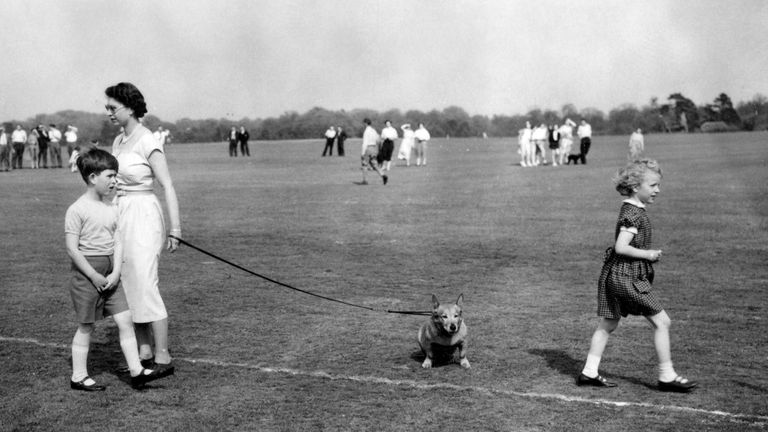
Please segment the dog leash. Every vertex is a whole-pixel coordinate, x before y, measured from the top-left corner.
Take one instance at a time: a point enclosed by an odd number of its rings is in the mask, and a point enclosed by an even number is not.
[[[257,273],[221,257],[213,253],[194,245],[187,241],[173,235],[167,235],[180,243],[222,262],[247,273],[265,280],[277,285],[305,294],[329,301],[335,302],[349,306],[377,312],[383,312],[395,314],[414,315],[432,315],[432,311],[407,311],[376,308],[352,303],[318,294],[289,285]]]

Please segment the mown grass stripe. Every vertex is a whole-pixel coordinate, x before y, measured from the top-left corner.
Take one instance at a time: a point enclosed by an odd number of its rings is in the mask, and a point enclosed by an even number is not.
[[[447,383],[428,383],[411,380],[395,380],[376,376],[335,374],[323,371],[310,371],[281,367],[274,367],[248,363],[228,362],[212,359],[201,359],[181,357],[175,357],[175,360],[196,364],[202,364],[223,367],[229,367],[255,370],[266,373],[275,373],[324,379],[349,381],[396,386],[403,386],[423,390],[444,389],[458,391],[471,391],[490,395],[494,394],[526,398],[558,400],[564,402],[623,407],[634,407],[697,414],[701,414],[725,418],[734,421],[743,421],[759,425],[768,424],[768,416],[745,414],[675,405],[660,405],[643,402],[619,401],[604,399],[593,399],[554,393],[519,392],[514,390],[474,386],[465,386]],[[32,344],[44,347],[63,349],[68,349],[70,345],[50,342],[41,342],[32,338],[19,338],[0,336],[0,341]]]

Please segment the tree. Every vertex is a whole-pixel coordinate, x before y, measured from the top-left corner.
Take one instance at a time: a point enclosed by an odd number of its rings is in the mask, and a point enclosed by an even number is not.
[[[685,97],[680,93],[673,93],[667,98],[670,102],[670,112],[674,117],[672,129],[683,130],[687,132],[692,131],[699,126],[699,116],[698,111],[694,103],[689,99]]]
[[[639,120],[641,119],[640,111],[632,104],[624,104],[610,111],[608,115],[608,128],[607,132],[611,134],[626,134],[630,133],[639,127],[645,129],[645,125],[641,125]]]

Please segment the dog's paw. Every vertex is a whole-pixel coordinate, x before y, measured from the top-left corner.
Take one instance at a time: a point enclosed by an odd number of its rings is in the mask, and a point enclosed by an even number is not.
[[[426,358],[422,364],[422,368],[428,369],[432,367],[432,361],[430,358]]]
[[[465,369],[470,369],[471,367],[470,363],[467,358],[463,358],[460,362],[461,367],[462,367]]]

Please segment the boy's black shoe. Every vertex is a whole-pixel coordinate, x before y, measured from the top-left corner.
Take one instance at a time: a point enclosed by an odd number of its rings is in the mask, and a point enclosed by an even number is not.
[[[617,384],[609,381],[600,375],[598,375],[594,378],[588,377],[581,372],[576,381],[576,385],[581,386],[608,387],[616,387]]]
[[[387,175],[383,175],[383,183],[385,186],[388,182],[388,177]]]
[[[71,389],[89,392],[99,391],[103,391],[107,388],[105,386],[94,383],[95,384],[89,385],[85,384],[85,381],[91,377],[86,376],[84,379],[78,382],[70,381]]]

